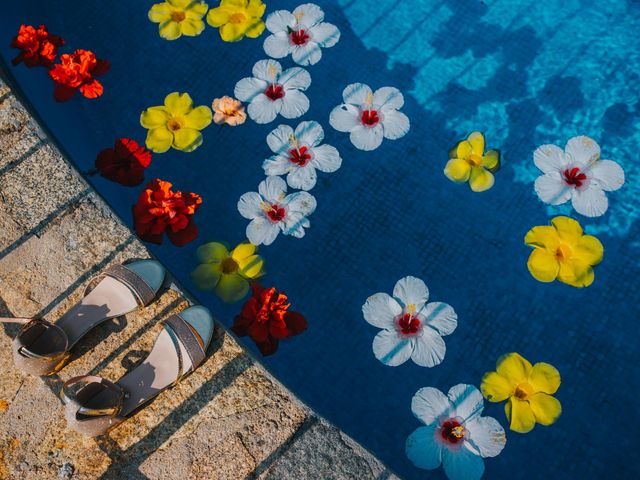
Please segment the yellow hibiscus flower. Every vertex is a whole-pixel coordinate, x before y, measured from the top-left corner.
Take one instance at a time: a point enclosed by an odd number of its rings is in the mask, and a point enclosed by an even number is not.
[[[552,219],[552,226],[537,226],[531,229],[525,236],[525,243],[534,248],[527,262],[528,269],[534,278],[542,282],[551,282],[557,278],[559,281],[578,288],[591,285],[594,280],[593,266],[599,264],[603,257],[603,245],[596,237],[589,235],[584,235],[582,228],[577,221],[565,216],[559,216]]]
[[[146,139],[146,147],[159,154],[165,152],[171,147],[186,152],[191,152],[201,145],[203,140],[200,131],[211,123],[213,114],[208,106],[199,106],[194,109],[191,97],[186,93],[173,92],[165,97],[164,105],[150,107],[143,111],[140,118],[141,125],[149,130]]]
[[[444,172],[447,177],[451,180],[458,183],[464,183],[468,182],[471,189],[475,192],[481,192],[490,189],[494,183],[494,177],[492,173],[497,171],[500,167],[500,152],[497,150],[488,150],[485,154],[485,142],[484,135],[479,132],[474,132],[469,135],[467,139],[460,142],[449,152],[449,160],[445,167]]]
[[[223,41],[230,42],[238,41],[245,37],[256,38],[260,36],[265,28],[265,24],[261,18],[263,16],[266,6],[261,0],[222,0],[219,7],[211,9],[207,16],[207,23],[213,27],[220,27],[219,32]]]
[[[265,275],[263,268],[264,261],[260,256],[255,254],[257,248],[249,243],[241,243],[229,252],[226,246],[217,242],[212,242],[200,246],[197,251],[198,258],[202,263],[190,274],[197,287],[206,290],[212,290],[224,301],[229,303],[239,301],[248,293],[250,285],[249,281]]]
[[[188,36],[197,36],[204,30],[205,26],[202,18],[206,13],[208,9],[208,5],[202,1],[192,0],[167,0],[166,2],[154,4],[148,12],[148,18],[153,22],[159,24],[159,32],[161,37],[170,40],[175,40],[183,35]]]
[[[536,423],[547,426],[553,424],[558,418],[562,411],[560,402],[553,395],[558,389],[561,382],[560,375],[557,369],[548,363],[537,363],[533,365],[517,353],[510,353],[498,358],[496,371],[488,372],[483,376],[481,387],[482,394],[489,402],[499,402],[509,399],[505,406],[506,417],[509,421],[511,430],[521,433],[526,433],[532,430]]]

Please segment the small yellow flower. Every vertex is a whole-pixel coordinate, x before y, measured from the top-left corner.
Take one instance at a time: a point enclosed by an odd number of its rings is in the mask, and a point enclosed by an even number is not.
[[[551,282],[556,279],[562,282],[575,287],[585,287],[591,285],[594,280],[594,272],[592,267],[600,263],[603,257],[603,245],[596,237],[589,235],[584,235],[582,228],[576,220],[563,216],[559,216],[552,219],[552,226],[537,226],[531,229],[525,236],[525,243],[534,248],[527,262],[528,269],[534,278],[542,282]]]
[[[263,16],[266,6],[261,0],[222,0],[219,7],[211,9],[207,16],[207,23],[213,27],[220,27],[219,32],[223,41],[230,42],[238,41],[245,37],[256,38],[260,36],[265,28],[265,24],[261,18]]]
[[[209,125],[212,120],[212,113],[210,108],[206,106],[199,106],[194,109],[191,97],[186,93],[174,92],[166,96],[163,106],[156,106],[150,107],[143,111],[140,118],[141,125],[149,130],[146,139],[146,146],[155,153],[165,153],[170,147],[187,152],[191,152],[201,145],[203,140],[200,131]]]
[[[494,177],[492,173],[497,171],[500,167],[500,152],[497,150],[488,150],[485,154],[485,142],[484,135],[479,132],[474,132],[469,135],[467,139],[460,142],[449,152],[449,160],[445,167],[444,172],[447,177],[451,180],[458,183],[463,183],[468,182],[471,189],[475,192],[481,192],[490,189],[494,183]]]
[[[536,423],[546,426],[553,424],[559,417],[562,410],[560,402],[553,395],[558,389],[561,382],[560,375],[557,369],[548,363],[537,363],[533,365],[517,353],[510,353],[498,358],[496,371],[488,372],[482,377],[481,390],[485,398],[491,402],[499,402],[509,399],[505,405],[505,412],[510,424],[510,429],[520,433],[526,433],[532,430]]]
[[[217,242],[212,242],[200,246],[197,251],[197,256],[202,263],[190,274],[197,287],[206,290],[213,290],[224,301],[229,303],[239,301],[248,293],[250,285],[249,280],[257,279],[265,274],[263,267],[264,261],[260,256],[255,254],[257,248],[249,243],[241,243],[229,252],[225,245]]]
[[[198,36],[204,29],[205,25],[202,19],[208,9],[208,5],[202,1],[194,0],[167,0],[166,2],[154,4],[148,12],[148,18],[153,22],[159,24],[159,32],[161,37],[167,40],[175,40],[183,35],[188,36]]]

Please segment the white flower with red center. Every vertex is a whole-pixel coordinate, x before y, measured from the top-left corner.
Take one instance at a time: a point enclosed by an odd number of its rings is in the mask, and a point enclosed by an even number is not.
[[[259,184],[258,192],[248,192],[242,195],[238,202],[238,210],[243,217],[251,220],[246,230],[247,239],[254,245],[271,245],[280,232],[299,238],[305,236],[305,229],[311,225],[307,217],[316,209],[316,200],[312,195],[306,192],[298,192],[287,195],[287,187],[285,182],[281,177],[273,176],[266,179]]]
[[[359,83],[347,85],[343,92],[344,103],[334,108],[330,115],[330,124],[338,131],[350,133],[350,140],[356,148],[367,151],[374,150],[380,146],[384,138],[394,140],[405,136],[410,128],[410,122],[406,115],[398,111],[404,104],[404,97],[398,89],[391,87],[384,87],[373,92],[369,86]]]
[[[505,431],[493,417],[481,417],[484,406],[483,396],[477,388],[471,385],[460,384],[451,388],[447,395],[435,388],[429,387],[420,389],[412,398],[412,411],[415,417],[426,425],[417,429],[406,439],[406,455],[417,467],[429,470],[436,469],[442,464],[449,480],[479,480],[484,472],[484,458],[497,456],[503,449],[506,443]]]
[[[315,186],[317,179],[316,169],[326,173],[334,172],[340,168],[342,160],[336,148],[329,145],[320,145],[324,137],[324,133],[320,124],[314,121],[306,121],[300,123],[294,131],[290,126],[281,125],[267,135],[267,142],[274,155],[264,161],[263,166],[266,176],[287,175],[287,182],[290,187],[308,191]]]
[[[292,12],[284,10],[275,11],[268,16],[266,22],[266,27],[272,34],[265,39],[264,50],[271,58],[283,58],[291,54],[295,63],[302,65],[314,65],[321,59],[322,53],[321,48],[328,48],[334,46],[340,39],[340,30],[334,25],[324,22],[324,12],[320,7],[314,4],[305,4],[299,6]]]
[[[624,172],[620,165],[613,161],[600,159],[600,148],[596,142],[587,136],[579,136],[570,139],[564,150],[555,145],[542,145],[534,153],[534,163],[544,174],[536,179],[535,184],[536,193],[543,202],[553,205],[560,205],[571,199],[573,207],[579,214],[589,217],[595,217],[603,215],[608,208],[608,200],[604,192],[618,190],[624,183]]]
[[[453,333],[457,326],[457,315],[450,305],[439,302],[427,303],[429,292],[424,282],[417,278],[409,276],[397,281],[393,291],[393,296],[383,293],[378,293],[368,298],[362,308],[365,320],[372,325],[383,329],[373,340],[373,351],[376,358],[387,366],[397,366],[404,363],[410,358],[419,366],[432,367],[441,363],[445,355],[446,347],[442,337]]]
[[[298,118],[306,113],[309,107],[309,98],[303,93],[311,83],[311,77],[307,71],[299,67],[294,67],[283,71],[279,62],[270,59],[258,61],[254,66],[252,72],[253,76],[242,79],[236,84],[234,92],[236,98],[249,103],[247,110],[249,117],[257,123],[262,124],[272,122],[278,114],[288,119]]]

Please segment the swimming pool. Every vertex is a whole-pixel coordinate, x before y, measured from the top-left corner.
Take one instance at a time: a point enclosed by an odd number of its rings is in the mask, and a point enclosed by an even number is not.
[[[634,477],[640,474],[638,446],[630,426],[637,425],[638,368],[639,261],[636,152],[640,151],[639,46],[637,35],[640,8],[637,2],[533,1],[390,1],[316,1],[341,33],[340,42],[324,51],[318,64],[303,67],[311,76],[308,111],[299,118],[259,124],[249,119],[240,127],[205,127],[202,145],[190,153],[173,150],[154,156],[144,178],[170,181],[176,190],[199,193],[203,200],[194,217],[199,230],[197,238],[179,249],[165,238],[162,245],[147,244],[177,278],[229,328],[244,302],[225,304],[214,293],[199,291],[190,275],[199,263],[195,250],[205,242],[224,241],[233,246],[245,240],[248,221],[238,213],[237,200],[264,180],[263,160],[272,155],[265,138],[279,124],[294,126],[311,119],[322,124],[326,143],[338,148],[343,164],[335,173],[320,173],[312,193],[318,203],[304,238],[280,235],[271,245],[259,247],[268,273],[260,283],[285,291],[294,310],[306,316],[308,330],[282,343],[275,354],[263,357],[249,336],[241,339],[301,399],[363,444],[403,478],[445,478],[442,469],[428,471],[415,467],[405,453],[406,438],[421,425],[411,412],[411,399],[421,387],[435,387],[445,392],[460,382],[479,387],[484,373],[494,370],[498,357],[516,351],[532,362],[547,362],[558,368],[563,380],[556,394],[564,410],[557,422],[522,435],[509,430],[502,403],[485,403],[485,414],[496,418],[506,430],[507,444],[498,457],[485,459],[486,478],[544,478],[561,472],[568,478]],[[52,2],[31,0],[3,7],[0,52],[6,69],[69,158],[128,225],[133,226],[132,208],[145,184],[128,188],[91,173],[97,154],[123,136],[143,143],[148,132],[139,124],[140,113],[172,92],[188,92],[196,105],[210,105],[214,98],[233,94],[237,81],[251,76],[253,64],[267,58],[262,45],[269,32],[234,43],[223,42],[215,29],[208,26],[201,35],[166,42],[146,15],[153,2]],[[446,355],[441,364],[428,369],[410,361],[393,368],[375,358],[371,343],[380,330],[363,320],[362,305],[375,292],[391,293],[397,280],[410,275],[426,281],[432,301],[449,303],[458,315],[457,329],[445,337]],[[568,203],[553,208],[539,201],[533,183],[541,173],[533,163],[533,153],[541,144],[563,145],[576,135],[587,135],[599,143],[603,157],[617,161],[627,173],[624,188],[608,194],[610,208],[601,218],[579,216]],[[52,83],[43,70],[9,66],[17,51],[8,45],[22,24],[45,25],[66,40],[65,52],[86,47],[111,63],[110,72],[100,77],[105,93],[93,101],[77,95],[69,102],[55,102]],[[526,269],[530,250],[523,237],[534,226],[547,225],[555,215],[569,215],[604,244],[604,257],[588,289],[536,281]],[[328,120],[345,87],[358,81],[375,89],[393,85],[405,95],[402,111],[412,121],[409,133],[372,151],[356,150],[345,133],[334,130]],[[501,149],[502,165],[492,188],[481,194],[451,182],[443,173],[449,149],[474,130],[484,131],[487,147]],[[293,10],[300,2],[268,2],[265,16],[278,9]],[[285,69],[296,66],[290,57],[278,60]]]

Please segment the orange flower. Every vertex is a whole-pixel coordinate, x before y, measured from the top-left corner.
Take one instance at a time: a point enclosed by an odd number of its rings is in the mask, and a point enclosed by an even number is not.
[[[214,99],[212,106],[214,112],[213,122],[219,125],[226,124],[232,126],[236,126],[242,124],[246,121],[246,112],[240,101],[228,96],[222,96],[224,97]]]
[[[71,54],[64,54],[60,56],[60,63],[55,64],[49,72],[49,76],[54,80],[55,84],[54,96],[57,101],[65,101],[70,99],[78,89],[86,98],[96,98],[103,94],[103,85],[93,77],[104,74],[109,70],[109,63],[104,60],[98,60],[93,52],[87,50],[79,49]]]
[[[60,37],[49,33],[45,25],[40,25],[37,29],[30,25],[22,25],[20,28],[18,34],[11,43],[11,47],[22,50],[12,61],[14,66],[23,61],[27,67],[42,66],[50,67],[56,57],[58,47],[64,45],[64,40]]]
[[[177,246],[183,246],[197,237],[198,230],[192,218],[203,199],[199,195],[189,192],[171,191],[172,183],[156,179],[149,182],[140,196],[137,203],[133,208],[134,222],[137,234],[143,240],[158,244],[162,243],[162,237],[165,231],[171,242]]]

